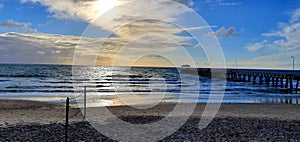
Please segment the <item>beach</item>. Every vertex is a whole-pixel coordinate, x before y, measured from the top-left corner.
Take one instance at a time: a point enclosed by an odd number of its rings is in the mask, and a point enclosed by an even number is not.
[[[260,140],[271,141],[298,141],[300,138],[300,116],[299,105],[285,104],[222,104],[218,113],[211,123],[205,128],[201,130],[197,127],[206,104],[197,104],[196,109],[187,122],[176,132],[161,141],[234,141],[245,140],[262,141]],[[0,100],[0,141],[64,141],[65,107],[63,103],[51,103],[30,101]],[[163,103],[151,109],[143,110],[133,109],[127,106],[113,106],[107,107],[114,115],[128,122],[139,123],[145,123],[159,119],[168,114],[177,105],[174,103]],[[70,141],[97,141],[102,140],[113,141],[99,133],[87,122],[82,120],[82,114],[78,113],[78,108],[70,108],[70,118],[69,137]],[[94,109],[105,109],[102,107]],[[185,105],[192,105],[190,104],[182,104]]]

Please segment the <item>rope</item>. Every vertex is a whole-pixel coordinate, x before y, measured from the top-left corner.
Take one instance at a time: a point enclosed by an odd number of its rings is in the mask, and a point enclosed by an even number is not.
[[[82,96],[84,93],[81,93],[80,95],[73,97],[68,98],[71,100],[72,98],[72,100]]]
[[[78,115],[80,112],[81,114],[81,110],[79,109],[80,110],[76,112],[76,113],[69,117],[69,119],[71,119]]]

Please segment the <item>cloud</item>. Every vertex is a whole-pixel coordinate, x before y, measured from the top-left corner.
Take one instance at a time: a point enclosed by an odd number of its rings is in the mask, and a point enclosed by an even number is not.
[[[234,6],[242,4],[241,2],[237,3],[232,2],[232,3],[227,2],[225,3],[221,3],[223,2],[217,4],[220,4],[218,5],[225,6]]]
[[[293,22],[297,22],[298,21],[299,23],[300,13],[300,8],[298,9],[296,9],[293,14],[291,18],[292,23]]]
[[[63,63],[70,63],[67,57],[72,57],[75,45],[79,38],[69,37],[64,37],[62,40],[62,36],[57,35],[35,34],[10,33],[4,34],[0,34],[0,58],[1,62],[14,63],[50,63],[54,64]]]
[[[4,5],[0,3],[0,8],[1,10],[4,6]]]
[[[123,54],[124,55],[117,55],[124,61],[131,58],[138,53],[153,53],[167,54],[175,56],[174,52],[183,45],[188,45],[193,38],[188,32],[197,30],[200,36],[209,32],[209,27],[204,24],[202,25],[194,24],[202,21],[191,21],[192,25],[187,23],[191,20],[181,20],[187,18],[187,16],[193,12],[184,5],[177,3],[179,2],[189,5],[193,4],[191,0],[176,0],[177,2],[173,0],[157,0],[153,1],[135,0],[65,0],[21,0],[22,3],[30,2],[47,7],[50,16],[61,19],[76,20],[80,20],[89,23],[91,27],[94,27],[98,30],[102,31],[104,30],[113,33],[112,37],[108,39],[100,50],[102,63],[98,63],[101,65],[111,63],[123,46],[127,47]],[[39,45],[39,49],[43,49],[43,46],[52,51],[35,50],[33,54],[37,54],[36,51],[42,51],[44,57],[53,55],[57,49],[65,50],[66,47],[70,47],[69,44],[75,44],[75,41],[70,41],[70,37],[39,34],[24,34],[26,35],[20,42],[22,41],[26,44]],[[81,49],[82,56],[88,56],[94,53],[98,53],[97,47],[104,42],[103,37],[84,35],[85,39],[84,44],[87,48]],[[59,56],[59,59],[70,60],[70,56],[64,55],[66,56]],[[33,37],[34,41],[31,41],[26,37],[30,35],[37,35]],[[184,26],[182,27],[177,26],[176,23],[182,25]],[[114,3],[113,9],[110,4]],[[25,35],[18,35],[19,38]],[[84,63],[87,61],[82,61],[80,62]],[[59,54],[66,53],[66,52],[62,52]],[[180,54],[184,52],[177,52]],[[93,37],[93,39],[87,37]]]
[[[267,40],[263,40],[265,41],[250,44],[249,45],[245,47],[248,51],[252,52],[256,52],[261,49],[265,47],[268,41]]]
[[[38,33],[38,30],[36,29],[31,29],[30,26],[32,24],[28,23],[23,23],[12,20],[8,20],[6,21],[5,21],[1,23],[0,24],[0,28],[2,27],[4,30],[5,31],[7,30],[11,32],[16,31],[20,31],[20,30],[25,33]]]
[[[183,4],[185,4],[189,6],[193,6],[195,4],[193,0],[172,0]]]
[[[281,53],[279,53],[267,55],[257,57],[247,60],[241,64],[240,65],[241,67],[254,68],[263,68],[282,69],[292,69],[292,61],[291,56],[298,57],[299,57],[300,50],[295,50],[297,51],[292,51]],[[298,70],[300,69],[300,62],[295,62],[295,69]],[[297,58],[296,59],[297,61]]]
[[[243,3],[241,2],[227,2],[224,0],[204,0],[203,2],[204,4],[208,4],[212,6],[235,6],[240,5]]]
[[[261,55],[245,61],[244,65],[250,67],[262,68],[285,69],[291,69],[292,61],[291,56],[297,57],[295,59],[300,58],[300,40],[299,42],[300,36],[300,7],[292,13],[288,22],[280,22],[277,30],[273,30],[268,33],[261,33],[263,40],[253,43],[248,44],[245,48],[251,52],[259,52]],[[299,69],[300,64],[296,62],[296,68]]]
[[[208,33],[208,35],[212,36],[223,37],[227,37],[236,36],[237,34],[236,29],[233,27],[231,27],[227,29],[224,28],[226,27],[221,27],[220,29],[215,32],[211,33]]]
[[[138,53],[151,53],[152,51],[156,53],[170,53],[177,50],[176,49],[179,45],[173,43],[167,39],[159,40],[158,41],[159,37],[142,37],[148,40],[143,39],[139,39],[135,41],[127,41],[121,38],[117,37],[112,37],[107,39],[101,38],[90,38],[74,36],[47,34],[36,33],[32,34],[26,33],[17,33],[12,32],[8,33],[0,34],[0,61],[8,63],[34,63],[57,64],[72,64],[73,60],[74,52],[78,45],[79,44],[86,47],[77,49],[76,52],[78,52],[80,56],[87,57],[94,56],[94,53],[100,53],[97,58],[97,65],[111,65],[116,57],[121,58],[127,60],[133,56]],[[84,59],[80,62],[83,64],[89,63]],[[118,54],[121,50],[124,54]]]
[[[255,43],[251,43],[250,46],[254,45],[255,46],[260,48],[258,49],[265,49],[273,52],[276,51],[277,53],[290,51],[300,49],[300,8],[296,10],[295,10],[292,15],[289,22],[285,23],[281,22],[279,24],[278,30],[267,33],[262,33],[263,38],[265,38],[263,41]],[[249,48],[249,44],[246,48],[251,52],[254,52],[259,50],[252,50],[256,48]],[[267,40],[269,42],[263,42]]]
[[[0,23],[1,28],[2,27],[9,28],[27,28],[31,25],[28,23],[22,23],[11,20],[7,20],[7,21]]]
[[[89,0],[85,1],[75,0],[65,0],[61,1],[57,0],[21,0],[22,3],[29,2],[38,3],[44,6],[47,6],[50,14],[54,17],[61,19],[72,19],[81,20],[99,27],[107,31],[113,32],[118,36],[122,38],[129,39],[133,39],[140,35],[145,34],[160,33],[166,35],[171,35],[175,36],[179,39],[181,36],[176,35],[181,32],[185,29],[181,29],[172,25],[178,15],[184,14],[188,10],[183,6],[179,6],[178,2],[190,5],[194,4],[192,0],[162,0],[152,1],[130,0],[113,0],[114,6],[108,5],[105,3],[98,0]],[[192,27],[185,27],[188,28],[194,28]]]
[[[27,29],[26,32],[27,33],[31,34],[34,33],[38,33],[38,30],[36,29]]]

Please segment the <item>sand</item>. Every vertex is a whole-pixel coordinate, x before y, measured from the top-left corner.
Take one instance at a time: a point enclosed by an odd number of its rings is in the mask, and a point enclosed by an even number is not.
[[[163,139],[162,141],[238,141],[242,140],[247,141],[296,141],[300,139],[300,110],[300,105],[284,104],[222,104],[215,118],[205,129],[201,130],[198,127],[200,117],[205,107],[205,104],[197,104],[197,107],[187,123],[181,127],[178,131]],[[64,141],[65,104],[51,103],[28,101],[0,100],[0,141]],[[140,109],[140,110],[125,106],[117,106],[90,108],[88,112],[98,111],[102,109],[109,109],[111,113],[128,122],[139,123],[147,122],[158,120],[169,113],[177,104],[173,103],[163,103],[151,109]],[[70,108],[70,124],[68,137],[70,141],[113,141],[97,131],[87,122],[82,120],[82,116],[78,108]],[[192,104],[180,104],[187,107]]]
[[[3,126],[10,124],[15,124],[19,123],[24,124],[34,123],[47,124],[55,122],[64,122],[65,118],[65,104],[54,103],[38,102],[34,101],[14,100],[0,100],[0,125]],[[300,105],[284,104],[222,104],[216,116],[220,118],[230,117],[249,118],[265,118],[283,120],[300,120]],[[144,110],[132,109],[131,107],[121,106],[112,106],[108,107],[113,114],[120,116],[126,116],[130,115],[137,116],[163,116],[168,114],[173,108],[177,104],[171,103],[165,103],[157,106],[151,109]],[[192,116],[200,117],[202,113],[204,108],[205,108],[205,104],[198,104]],[[79,113],[77,116],[73,117],[70,121],[78,121],[82,119]],[[72,108],[70,110],[70,117],[78,112],[78,109]],[[95,110],[102,109],[101,108],[94,108]],[[186,105],[191,105],[189,104],[183,104]]]

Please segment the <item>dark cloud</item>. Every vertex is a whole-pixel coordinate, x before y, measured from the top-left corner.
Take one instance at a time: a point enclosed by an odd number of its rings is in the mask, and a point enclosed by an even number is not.
[[[212,36],[214,35],[218,37],[227,37],[236,36],[237,34],[236,29],[233,27],[231,27],[227,29],[224,28],[226,27],[221,27],[220,29],[215,32],[211,33],[208,34]]]
[[[27,28],[26,33],[30,34],[33,33],[38,33],[37,29],[28,29]]]
[[[28,23],[22,23],[11,20],[7,20],[7,21],[0,23],[1,28],[2,27],[9,28],[28,28],[30,24]]]
[[[194,5],[194,1],[192,0],[174,0],[172,1],[178,2],[185,5],[190,6]],[[166,2],[166,4],[167,4],[167,3]]]

